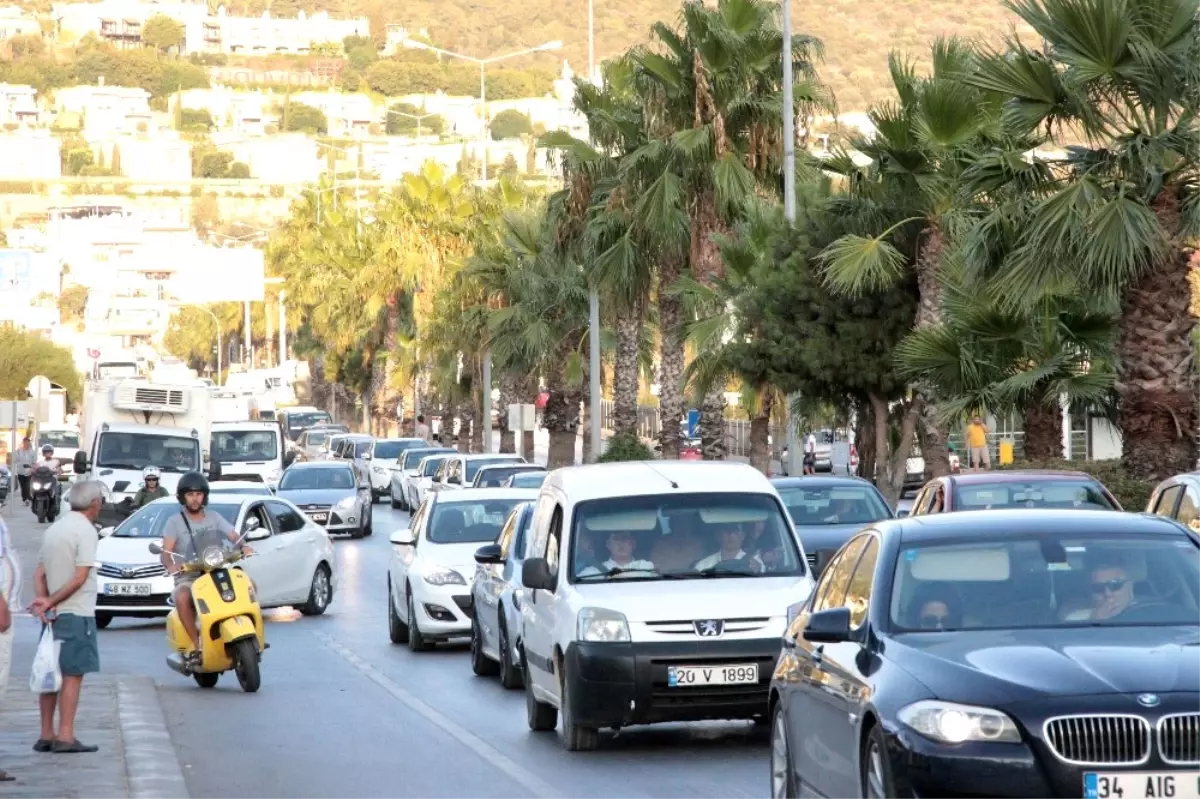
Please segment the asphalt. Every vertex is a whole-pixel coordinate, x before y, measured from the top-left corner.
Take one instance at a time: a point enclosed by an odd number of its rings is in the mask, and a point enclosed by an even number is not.
[[[193,797],[408,797],[759,797],[769,792],[766,733],[744,722],[631,728],[603,738],[598,752],[568,753],[557,734],[534,734],[527,729],[522,692],[503,690],[495,679],[473,676],[465,646],[439,646],[433,652],[415,654],[388,641],[386,601],[390,531],[407,525],[408,515],[376,504],[375,536],[361,540],[337,539],[342,584],[325,616],[309,619],[287,608],[270,612],[261,691],[245,695],[229,675],[214,690],[206,691],[166,668],[163,624],[155,621],[118,620],[100,634],[102,674],[94,683],[118,696],[125,681],[127,693],[153,684],[188,793]],[[91,795],[137,795],[128,785],[155,776],[141,773],[156,759],[138,755],[142,743],[105,746],[108,758],[127,761],[109,769],[116,777]],[[19,504],[4,510],[25,561],[31,565],[38,534],[35,519]],[[8,728],[15,722],[30,724],[37,718],[21,719],[0,713],[0,767],[15,766],[9,753],[26,745],[36,726],[24,734]],[[34,701],[24,687],[28,671],[15,665],[6,705]],[[0,794],[28,796],[87,795],[50,785]],[[18,632],[17,649],[33,647],[37,624],[25,619]],[[121,773],[127,775],[126,789],[118,790]]]

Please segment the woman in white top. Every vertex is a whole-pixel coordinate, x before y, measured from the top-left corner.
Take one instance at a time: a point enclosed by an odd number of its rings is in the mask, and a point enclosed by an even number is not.
[[[633,555],[636,545],[636,540],[632,533],[623,531],[614,531],[608,535],[606,545],[611,557],[598,566],[588,566],[576,575],[581,578],[606,574],[612,574],[619,577],[626,572],[637,574],[656,571],[653,562],[646,560],[634,560]]]

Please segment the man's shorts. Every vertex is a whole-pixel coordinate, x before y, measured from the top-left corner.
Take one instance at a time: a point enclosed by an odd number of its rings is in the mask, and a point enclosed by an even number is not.
[[[176,589],[182,586],[190,586],[197,580],[200,575],[195,572],[185,572],[181,571],[174,575],[174,585]]]
[[[52,627],[55,640],[61,642],[59,663],[63,676],[79,676],[100,671],[96,618],[64,613],[58,615],[53,622]]]
[[[970,464],[973,466],[977,464],[981,464],[986,466],[990,466],[990,457],[988,447],[984,446],[982,447],[970,447],[969,452]]]

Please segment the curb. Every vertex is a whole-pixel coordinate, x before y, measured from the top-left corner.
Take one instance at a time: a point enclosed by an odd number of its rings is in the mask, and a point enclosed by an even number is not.
[[[189,794],[153,680],[147,677],[121,675],[117,679],[118,720],[125,753],[125,767],[131,799],[191,799]]]

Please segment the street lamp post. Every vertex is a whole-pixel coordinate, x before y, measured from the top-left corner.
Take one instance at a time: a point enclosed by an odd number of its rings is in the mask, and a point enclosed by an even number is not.
[[[486,66],[492,63],[534,53],[561,49],[562,41],[551,41],[535,47],[487,58],[480,58],[459,53],[436,47],[427,43],[409,38],[404,40],[404,47],[426,50],[450,57],[456,58],[478,64],[480,71],[480,144],[482,151],[482,161],[481,174],[483,184],[487,183],[487,155],[486,92]]]
[[[791,0],[782,0],[782,66],[783,100],[782,114],[784,149],[784,208],[785,218],[789,226],[794,226],[796,213],[795,198],[795,122],[792,47]],[[801,473],[802,456],[800,441],[791,409],[799,394],[793,394],[787,412],[788,472],[791,476]]]
[[[589,366],[590,370],[589,403],[590,447],[593,459],[601,456],[602,436],[601,413],[602,402],[600,382],[600,319],[598,290],[593,284],[589,289]],[[588,0],[588,79],[591,83],[596,81],[594,57],[594,0]]]
[[[423,119],[433,117],[438,115],[434,113],[415,115],[395,110],[389,109],[386,112],[387,115],[394,115],[414,120],[417,124],[417,141],[419,142],[421,138],[421,126]]]

